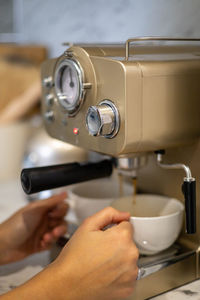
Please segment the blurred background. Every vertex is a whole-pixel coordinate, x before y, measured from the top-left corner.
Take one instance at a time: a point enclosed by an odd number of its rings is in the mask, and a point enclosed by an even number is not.
[[[62,45],[63,42],[80,43],[105,43],[125,42],[129,37],[143,36],[200,37],[200,0],[194,0],[67,0],[0,0],[0,223],[6,219],[14,212],[29,201],[49,196],[51,191],[44,192],[29,198],[23,193],[20,182],[20,172],[23,167],[31,167],[64,163],[72,161],[84,161],[93,155],[81,149],[51,138],[44,131],[40,114],[40,100],[41,96],[40,83],[40,67],[42,62],[48,58],[61,55],[67,47]],[[3,292],[31,277],[41,269],[38,265],[45,265],[50,258],[40,255],[40,263],[35,259],[37,268],[26,271],[19,276],[17,272],[11,280],[4,280]],[[86,206],[85,202],[80,202],[85,210]],[[67,217],[73,221],[74,215]],[[20,269],[27,265],[26,260]],[[34,265],[32,260],[30,265]],[[10,272],[14,272],[11,267]],[[80,210],[83,210],[80,204]]]
[[[111,0],[71,0],[48,0],[44,1],[36,0],[0,0],[0,42],[12,42],[42,44],[48,47],[51,56],[57,56],[63,51],[62,42],[123,42],[128,38],[136,36],[149,35],[198,37],[200,28],[200,0],[194,0]]]
[[[0,0],[0,144],[0,192],[10,180],[17,180],[16,186],[20,187],[19,178],[20,171],[23,166],[30,167],[87,159],[87,154],[82,150],[73,148],[69,145],[54,140],[47,136],[42,126],[42,121],[40,117],[40,65],[46,58],[59,56],[67,47],[62,45],[63,42],[82,43],[125,42],[129,37],[142,36],[200,37],[200,0],[194,0],[83,0],[57,0],[48,0],[44,1],[38,0]]]

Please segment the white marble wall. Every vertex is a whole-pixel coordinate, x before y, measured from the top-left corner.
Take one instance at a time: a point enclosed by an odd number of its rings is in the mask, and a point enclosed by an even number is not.
[[[200,0],[47,0],[43,1],[39,0],[23,0],[24,12],[24,25],[23,40],[27,42],[43,43],[49,46],[51,50],[51,56],[59,55],[63,50],[61,43],[65,41],[76,42],[107,42],[124,41],[129,37],[145,35],[153,35],[190,36],[200,36]]]

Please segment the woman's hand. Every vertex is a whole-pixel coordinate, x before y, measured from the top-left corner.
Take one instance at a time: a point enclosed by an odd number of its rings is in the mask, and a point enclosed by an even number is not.
[[[99,212],[85,220],[64,248],[59,256],[49,268],[48,273],[49,279],[53,287],[57,286],[56,299],[62,300],[67,299],[74,300],[99,300],[124,299],[130,295],[133,291],[136,278],[138,273],[137,262],[139,253],[133,241],[133,228],[129,221],[130,215],[131,214],[120,212],[110,207]],[[118,224],[106,230],[101,229],[110,224]],[[56,282],[51,282],[56,273]]]
[[[130,213],[124,213],[109,207],[86,219],[63,249],[61,253],[55,261],[45,269],[23,285],[0,297],[3,300],[27,300],[64,300],[68,299],[73,300],[114,300],[125,299],[133,292],[134,286],[138,271],[137,265],[138,251],[133,241],[133,230],[132,226],[129,222]],[[103,230],[108,224],[118,224],[106,230]]]
[[[2,224],[0,224],[0,264],[4,264],[16,261],[24,258],[29,255],[39,251],[45,250],[50,248],[53,242],[54,242],[66,232],[66,222],[64,221],[64,217],[67,211],[67,204],[63,201],[66,197],[66,193],[62,193],[43,200],[34,202],[26,206],[18,211]]]

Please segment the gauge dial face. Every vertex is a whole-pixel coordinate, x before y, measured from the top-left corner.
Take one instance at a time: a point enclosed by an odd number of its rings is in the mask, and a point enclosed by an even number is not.
[[[67,60],[62,61],[58,67],[55,74],[55,87],[59,102],[62,107],[69,112],[75,111],[78,107],[80,103],[81,99],[81,83],[82,85],[81,76],[81,71],[75,61],[69,59],[65,59]]]

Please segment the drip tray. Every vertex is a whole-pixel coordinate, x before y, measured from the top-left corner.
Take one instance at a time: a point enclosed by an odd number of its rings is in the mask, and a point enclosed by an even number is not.
[[[138,265],[139,268],[148,268],[159,265],[167,266],[182,260],[185,258],[195,254],[197,252],[196,251],[182,246],[181,244],[177,243],[175,243],[169,248],[157,254],[149,256],[143,255],[142,254],[139,258]]]

